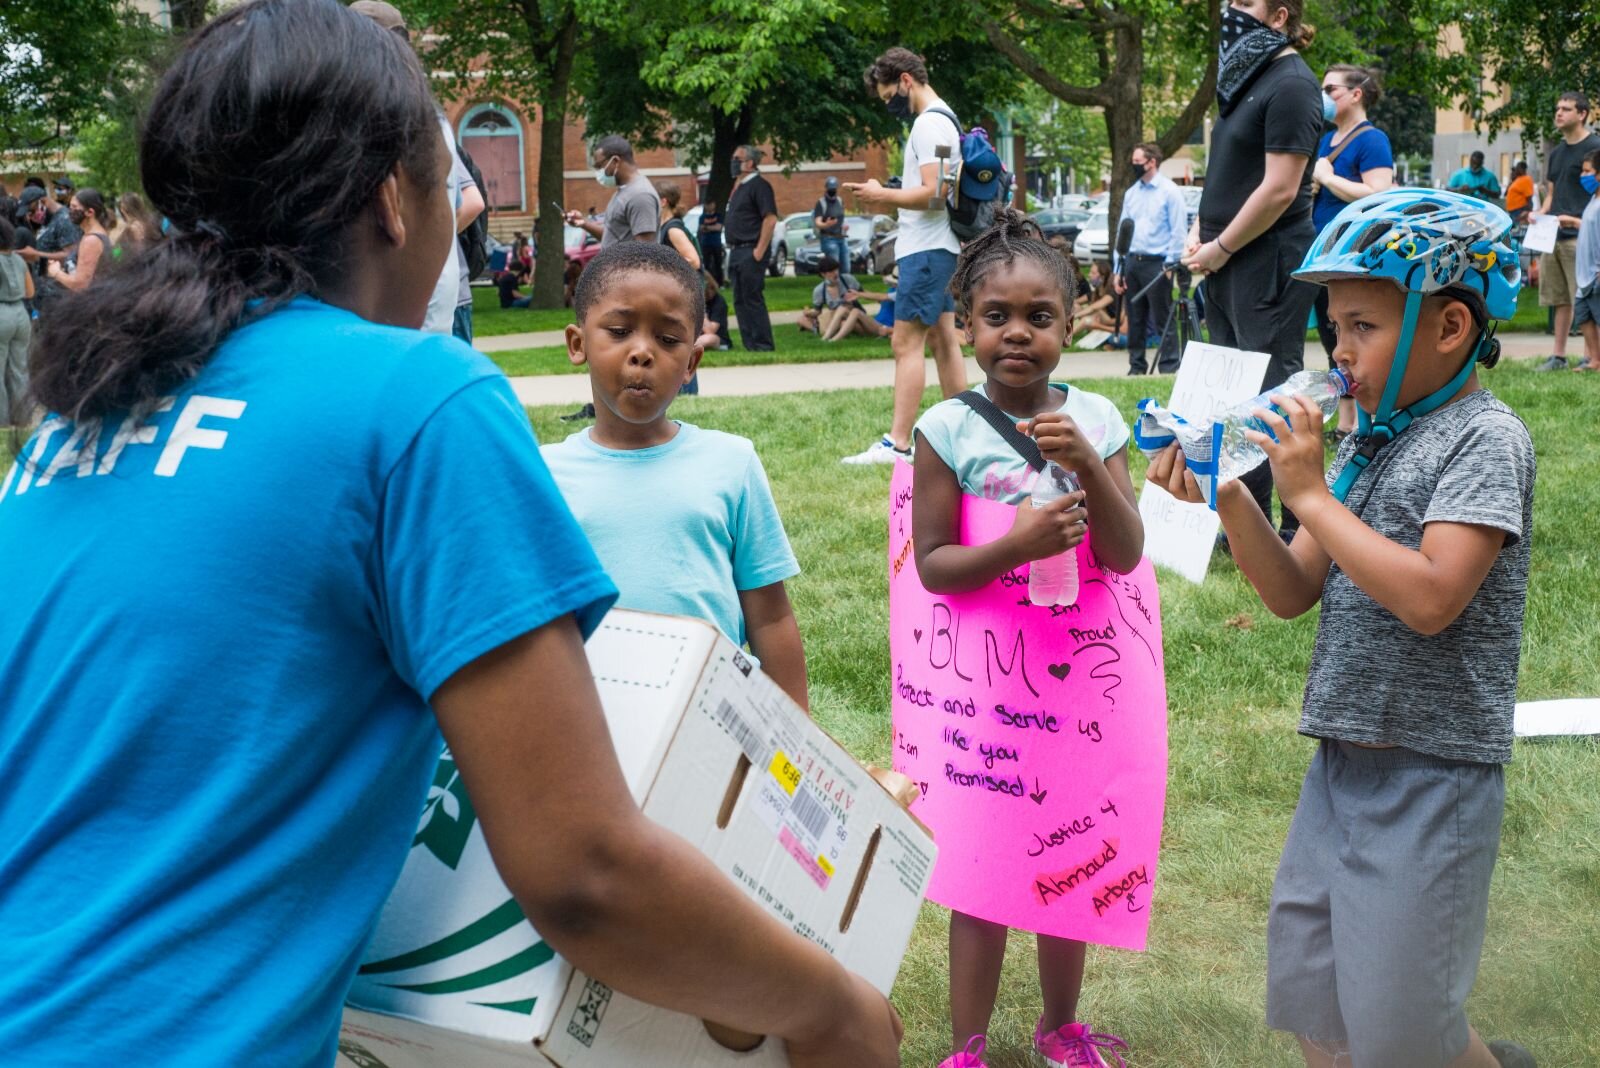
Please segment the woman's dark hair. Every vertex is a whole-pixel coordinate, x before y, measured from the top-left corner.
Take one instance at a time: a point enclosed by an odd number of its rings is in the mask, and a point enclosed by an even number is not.
[[[247,318],[258,318],[300,294],[316,294],[339,277],[350,257],[348,228],[367,210],[382,182],[400,166],[424,189],[442,186],[439,125],[427,80],[413,52],[396,36],[333,0],[254,0],[225,11],[192,36],[158,84],[139,138],[141,183],[156,210],[171,220],[171,235],[93,287],[92,296],[66,294],[41,322],[30,365],[33,400],[75,421],[146,404],[200,371],[220,342]]]
[[[102,195],[99,190],[91,187],[87,187],[75,192],[74,197],[86,212],[93,212],[96,220],[104,227],[109,227],[114,220],[114,216],[107,210],[107,206]]]
[[[681,188],[674,182],[668,181],[660,183],[657,187],[658,194],[672,216],[681,218],[686,213],[686,209],[680,210],[680,204],[682,196]]]
[[[1369,111],[1375,108],[1382,96],[1381,73],[1375,68],[1343,63],[1330,65],[1325,73],[1339,75],[1346,88],[1353,91],[1359,90],[1362,95],[1361,102],[1363,107]]]
[[[15,237],[15,227],[13,221],[18,205],[16,199],[6,195],[0,195],[0,252],[9,252],[13,250]]]
[[[1012,208],[1002,208],[995,215],[993,224],[962,250],[950,287],[962,320],[970,319],[972,293],[995,268],[1012,264],[1019,259],[1030,259],[1055,277],[1059,285],[1066,311],[1070,315],[1074,306],[1080,275],[1079,265],[1071,253],[1056,249],[1045,240],[1039,227],[1031,218]]]

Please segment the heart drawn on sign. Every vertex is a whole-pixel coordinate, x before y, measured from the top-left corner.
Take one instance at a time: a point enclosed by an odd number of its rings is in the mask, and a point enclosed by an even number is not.
[[[1064,681],[1070,673],[1071,669],[1071,664],[1064,661],[1063,663],[1053,664],[1048,667],[1048,672],[1059,681]]]
[[[919,642],[923,632],[920,628],[914,628],[913,630],[914,640]]]

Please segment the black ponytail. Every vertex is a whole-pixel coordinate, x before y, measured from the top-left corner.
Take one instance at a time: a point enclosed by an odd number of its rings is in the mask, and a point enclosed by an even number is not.
[[[1046,241],[1039,226],[1032,218],[1007,206],[996,212],[992,225],[963,248],[950,284],[950,290],[963,320],[970,320],[972,294],[994,267],[1010,264],[1020,257],[1033,260],[1056,278],[1060,287],[1066,311],[1071,314],[1080,282],[1077,262],[1069,251],[1057,249]]]
[[[65,294],[42,319],[29,366],[33,401],[74,421],[144,406],[200,371],[222,340],[246,319],[261,316],[300,294],[315,295],[339,276],[349,250],[349,228],[369,205],[382,182],[399,166],[421,185],[433,185],[442,165],[436,108],[418,60],[402,40],[333,0],[255,0],[222,13],[196,34],[165,73],[151,103],[140,137],[140,178],[153,207],[171,223],[171,237],[99,278],[91,293]]]

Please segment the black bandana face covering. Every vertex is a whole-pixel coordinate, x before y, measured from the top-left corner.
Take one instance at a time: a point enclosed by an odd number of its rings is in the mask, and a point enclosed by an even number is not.
[[[1240,95],[1274,56],[1290,43],[1286,35],[1271,29],[1247,12],[1241,11],[1229,4],[1222,12],[1217,92],[1221,113],[1227,115]]]

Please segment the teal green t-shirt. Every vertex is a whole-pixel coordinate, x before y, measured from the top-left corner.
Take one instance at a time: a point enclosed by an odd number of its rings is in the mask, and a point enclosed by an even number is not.
[[[916,422],[915,430],[956,475],[964,493],[1016,505],[1028,499],[1037,475],[1014,449],[984,419],[959,399],[948,399],[932,407]],[[1130,429],[1114,404],[1102,395],[1071,387],[1060,409],[1073,419],[1094,445],[1102,459],[1109,458],[1128,444]],[[986,396],[981,384],[973,389]]]
[[[738,594],[790,578],[799,573],[763,468],[750,440],[680,422],[677,434],[663,445],[637,450],[612,450],[594,442],[587,428],[541,450],[560,491],[618,589],[620,607],[700,618],[713,623],[740,646],[747,638]]]

